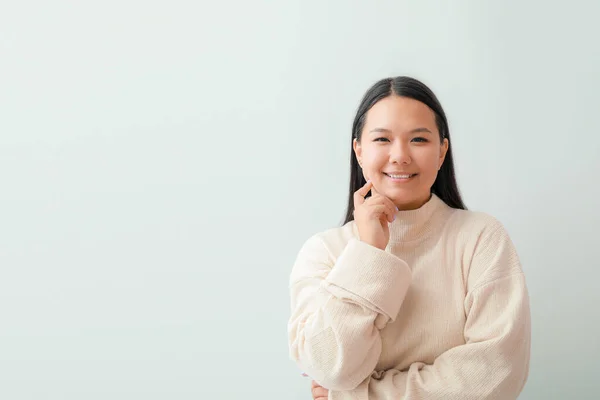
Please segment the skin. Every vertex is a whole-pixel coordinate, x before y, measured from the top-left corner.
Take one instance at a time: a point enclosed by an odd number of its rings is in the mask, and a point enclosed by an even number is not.
[[[374,187],[379,194],[388,198],[401,210],[418,209],[430,199],[431,189],[444,160],[448,149],[448,139],[440,140],[434,113],[427,105],[413,99],[396,96],[390,96],[379,101],[368,111],[360,142],[355,139],[352,146],[363,170],[363,174],[367,180],[372,180]],[[396,172],[417,173],[416,177],[401,183],[395,182],[383,174],[385,172]]]
[[[352,146],[368,183],[354,193],[354,218],[362,241],[384,250],[389,240],[389,223],[393,222],[399,210],[411,210],[419,208],[431,198],[431,188],[444,161],[448,148],[448,139],[440,139],[433,111],[423,103],[406,97],[391,96],[379,101],[368,111],[360,142],[355,139]],[[328,390],[312,380],[311,389],[314,400],[328,400]],[[385,172],[418,174],[409,180],[397,182],[386,176]],[[372,196],[364,199],[370,190]]]
[[[321,386],[313,380],[311,384],[311,389],[312,395],[314,400],[327,400],[328,398],[328,393],[329,391]]]
[[[399,210],[411,210],[419,208],[431,198],[431,189],[447,153],[449,143],[447,139],[440,139],[433,111],[423,103],[406,97],[390,96],[376,103],[367,113],[360,141],[354,140],[353,147],[367,183],[354,194],[354,217],[359,233],[359,239],[384,251],[389,239],[389,223],[393,222]],[[393,180],[388,174],[411,174],[410,179]],[[372,196],[367,199],[364,198],[370,189]]]

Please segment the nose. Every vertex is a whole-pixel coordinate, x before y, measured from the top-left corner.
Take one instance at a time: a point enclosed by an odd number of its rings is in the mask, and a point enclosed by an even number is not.
[[[390,160],[390,163],[399,164],[403,164],[407,165],[411,163],[410,147],[408,143],[404,143],[403,141],[395,141],[390,148],[390,152],[389,156]]]

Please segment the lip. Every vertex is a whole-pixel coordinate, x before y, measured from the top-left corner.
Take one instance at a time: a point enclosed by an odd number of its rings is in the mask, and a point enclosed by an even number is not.
[[[392,172],[383,172],[384,174],[401,175],[416,175],[416,173],[404,172],[396,172],[390,171]]]

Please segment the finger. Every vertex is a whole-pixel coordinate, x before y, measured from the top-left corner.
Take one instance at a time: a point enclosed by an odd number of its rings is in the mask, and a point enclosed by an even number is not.
[[[320,397],[322,397],[327,398],[328,394],[328,390],[324,388],[319,386],[319,387],[314,388],[311,390],[313,398],[316,399]]]
[[[377,198],[377,199],[381,198],[384,200],[385,204],[389,205],[395,212],[399,211],[398,208],[394,202],[388,197],[380,193],[374,188],[372,190],[373,196],[370,197],[373,198]]]
[[[385,206],[387,210],[386,214],[389,222],[393,222],[398,211],[397,207],[396,207],[392,201],[385,197],[381,196],[375,196],[366,200],[365,203],[370,206],[378,205]]]
[[[398,209],[394,202],[386,196],[380,193],[373,187],[372,190],[372,194],[373,194],[372,198],[376,198],[380,197],[384,199],[386,203],[390,205],[393,209],[398,210]]]
[[[354,193],[354,203],[355,205],[359,205],[363,203],[364,202],[364,198],[368,193],[371,189],[373,185],[371,181],[367,181],[365,185],[359,189]]]
[[[382,204],[381,204],[370,205],[369,210],[371,215],[381,220],[383,218],[387,219],[390,223],[391,222],[395,219],[395,211],[392,210],[388,205]]]
[[[387,197],[379,192],[375,186],[373,186],[373,188],[371,190],[372,195],[375,196],[381,196],[385,198],[387,198]]]
[[[316,381],[312,380],[311,384],[311,388],[320,387],[321,387]]]

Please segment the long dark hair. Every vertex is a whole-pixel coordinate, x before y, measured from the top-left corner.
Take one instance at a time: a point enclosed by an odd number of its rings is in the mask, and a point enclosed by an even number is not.
[[[354,202],[354,193],[360,188],[366,184],[361,168],[358,163],[352,144],[354,139],[360,141],[367,113],[372,106],[384,98],[394,95],[413,99],[425,104],[434,112],[441,142],[446,137],[450,143],[442,166],[430,191],[435,194],[449,206],[458,209],[466,209],[459,191],[456,179],[449,128],[445,113],[439,101],[431,89],[417,79],[404,76],[387,78],[377,81],[365,94],[357,110],[352,129],[351,152],[350,166],[351,170],[350,179],[348,205],[343,225],[353,220]]]

